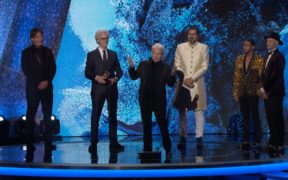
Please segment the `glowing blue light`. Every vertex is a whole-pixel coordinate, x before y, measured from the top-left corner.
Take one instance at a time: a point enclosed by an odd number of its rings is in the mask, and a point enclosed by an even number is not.
[[[119,169],[113,170],[85,169],[62,169],[40,168],[31,168],[9,167],[0,167],[0,175],[26,176],[33,176],[56,177],[97,177],[108,178],[117,177],[121,178],[134,177],[168,177],[190,177],[211,176],[232,175],[249,174],[253,174],[273,172],[279,172],[287,169],[288,163],[279,163],[277,164],[267,164],[246,166],[228,167],[202,168],[180,169],[154,169],[132,170],[126,170],[128,169],[120,170]]]

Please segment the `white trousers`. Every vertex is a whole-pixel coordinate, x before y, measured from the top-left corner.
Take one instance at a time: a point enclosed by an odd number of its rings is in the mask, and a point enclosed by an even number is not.
[[[195,117],[195,130],[196,138],[203,137],[204,131],[204,121],[205,123],[204,115],[204,111],[194,111]],[[184,110],[179,110],[179,133],[181,137],[187,137],[187,113],[186,109],[182,109]]]

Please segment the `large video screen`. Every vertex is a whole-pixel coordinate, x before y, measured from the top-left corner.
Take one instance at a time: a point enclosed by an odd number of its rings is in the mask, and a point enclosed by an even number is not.
[[[284,0],[280,1],[264,0],[255,1],[227,0],[135,0],[98,0],[44,1],[38,0],[13,2],[6,0],[0,2],[0,32],[1,82],[0,113],[11,119],[19,117],[26,112],[25,85],[25,79],[21,71],[20,60],[21,50],[30,44],[29,37],[29,32],[32,27],[38,26],[44,30],[45,45],[52,48],[57,60],[57,71],[54,81],[54,98],[53,113],[61,120],[61,135],[74,136],[88,135],[90,131],[90,122],[92,105],[90,94],[91,82],[85,78],[84,71],[87,53],[96,48],[95,33],[97,29],[106,29],[110,32],[109,48],[117,52],[124,74],[118,84],[119,93],[117,117],[118,121],[118,134],[125,135],[142,134],[141,118],[138,102],[138,95],[139,81],[133,81],[129,79],[127,57],[131,56],[137,65],[151,56],[151,46],[158,41],[165,46],[164,61],[173,66],[176,45],[186,41],[185,29],[190,25],[197,25],[201,32],[201,42],[209,45],[210,60],[208,72],[205,76],[208,107],[205,113],[205,133],[224,133],[228,130],[241,131],[241,127],[233,127],[240,117],[238,103],[233,100],[233,84],[234,64],[236,57],[242,54],[242,43],[245,38],[253,38],[256,42],[256,52],[265,58],[267,54],[265,47],[264,36],[271,31],[279,32],[285,45],[278,47],[288,60],[288,3]],[[169,122],[169,130],[171,134],[178,134],[178,112],[170,105],[174,95],[175,87],[167,88],[167,118]],[[108,111],[105,103],[100,121],[100,134],[108,134]],[[263,131],[267,131],[267,126],[263,102],[260,100],[260,114]],[[188,112],[188,133],[194,133],[195,123],[193,112]],[[284,113],[287,121],[288,103],[287,98],[284,100]],[[285,84],[288,89],[287,72],[287,62],[285,72]],[[153,133],[159,133],[159,129],[154,122]],[[37,117],[41,120],[41,113]],[[235,126],[240,126],[240,122]]]

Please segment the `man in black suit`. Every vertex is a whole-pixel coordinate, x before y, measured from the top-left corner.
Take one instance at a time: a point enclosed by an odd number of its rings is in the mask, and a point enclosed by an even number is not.
[[[98,136],[99,121],[102,111],[105,100],[107,100],[108,107],[109,121],[109,128],[110,150],[113,151],[124,151],[124,146],[118,143],[117,136],[117,108],[118,92],[117,83],[123,75],[123,72],[120,66],[116,52],[111,50],[107,49],[109,39],[109,35],[108,31],[104,30],[100,30],[96,32],[95,37],[96,41],[99,46],[98,48],[88,53],[87,58],[85,72],[85,76],[92,81],[92,87],[91,92],[92,104],[91,127],[91,144],[89,148],[89,152],[92,153],[97,150]]]
[[[26,88],[27,110],[26,114],[27,122],[27,133],[26,140],[28,151],[34,151],[33,141],[34,140],[35,117],[40,102],[41,102],[45,129],[44,137],[46,145],[45,147],[52,148],[52,139],[51,120],[53,101],[53,88],[52,81],[55,75],[56,70],[56,66],[53,53],[51,49],[42,45],[43,37],[43,31],[37,28],[33,28],[30,33],[30,37],[33,44],[22,51],[21,63],[23,72],[26,77]]]
[[[284,139],[285,135],[283,111],[283,101],[285,94],[284,78],[284,74],[285,60],[283,54],[278,50],[277,46],[283,44],[278,33],[272,32],[270,35],[265,37],[266,41],[266,45],[269,52],[268,56],[266,60],[264,72],[262,78],[263,87],[257,93],[264,98],[264,102],[268,124],[270,132],[270,137],[269,142],[267,146],[267,150],[281,154],[284,153]]]
[[[168,123],[166,117],[166,84],[173,86],[175,79],[174,75],[176,70],[171,70],[168,64],[161,60],[164,53],[164,46],[159,43],[152,46],[152,56],[149,60],[141,62],[135,71],[133,59],[128,58],[129,66],[129,74],[132,80],[140,78],[139,99],[144,135],[144,151],[152,151],[152,112],[154,112],[155,116],[161,132],[164,148],[166,152],[166,156],[168,159],[171,158],[171,143],[169,135],[168,127]]]

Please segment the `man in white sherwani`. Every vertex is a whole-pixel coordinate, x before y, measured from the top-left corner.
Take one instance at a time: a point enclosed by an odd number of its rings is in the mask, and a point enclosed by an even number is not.
[[[204,112],[207,108],[206,97],[205,81],[204,77],[208,69],[209,57],[208,46],[199,42],[198,43],[199,33],[199,29],[196,27],[189,27],[187,33],[188,42],[182,43],[178,45],[176,51],[175,55],[174,66],[180,71],[184,72],[184,78],[182,86],[190,90],[191,102],[197,94],[199,97],[196,109],[194,109],[195,118],[196,122],[195,121],[196,126],[195,130],[196,138],[196,144],[197,148],[203,148],[204,121]],[[182,149],[186,148],[187,126],[187,109],[179,109],[179,133],[181,138],[178,145],[178,149]]]

